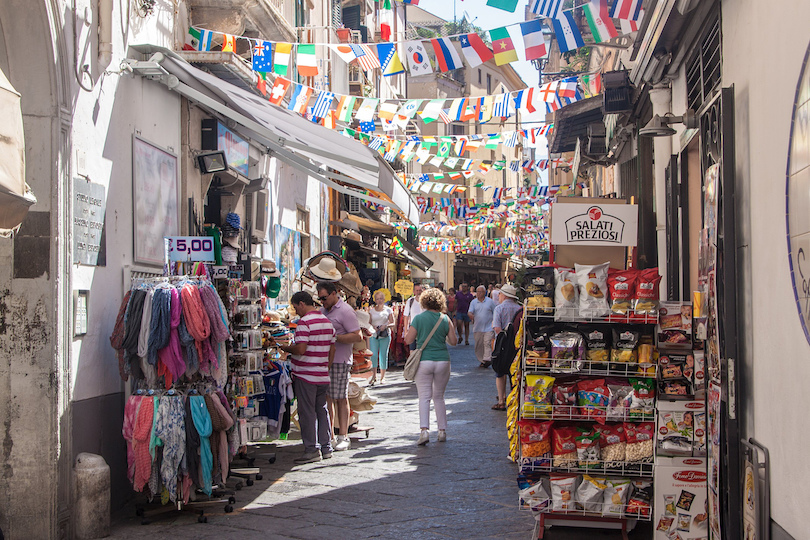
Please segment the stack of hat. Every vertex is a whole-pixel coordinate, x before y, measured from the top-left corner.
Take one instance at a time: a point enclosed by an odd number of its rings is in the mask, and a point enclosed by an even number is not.
[[[317,265],[310,268],[309,270],[312,275],[317,279],[325,281],[338,282],[343,276],[342,272],[337,268],[337,264],[334,258],[325,256],[319,260]]]
[[[223,239],[223,260],[227,260],[231,262],[236,262],[237,256],[233,256],[230,252],[232,249],[238,251],[241,247],[239,241],[239,233],[241,229],[241,221],[238,214],[231,212],[227,214],[225,221],[221,228]],[[226,249],[229,253],[227,259],[225,255]],[[233,257],[232,261],[231,260],[232,255]]]
[[[261,261],[261,266],[262,286],[264,294],[270,298],[277,298],[280,292],[281,284],[281,274],[278,270],[275,261],[265,259]]]

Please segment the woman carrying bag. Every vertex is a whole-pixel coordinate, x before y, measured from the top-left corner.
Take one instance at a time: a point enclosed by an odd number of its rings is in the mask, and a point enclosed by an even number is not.
[[[418,393],[421,432],[417,444],[424,445],[429,442],[430,410],[430,402],[433,401],[438,429],[438,442],[445,442],[447,422],[444,394],[450,375],[450,358],[447,343],[455,346],[458,340],[449,318],[443,313],[446,308],[445,296],[439,289],[431,288],[421,294],[420,301],[423,311],[412,320],[405,337],[405,343],[410,344],[416,342],[418,350],[421,350],[421,356],[414,380]]]
[[[391,333],[395,324],[394,322],[393,309],[385,304],[386,297],[384,292],[379,290],[372,296],[375,304],[369,310],[371,324],[375,331],[369,341],[372,357],[371,356],[373,374],[368,386],[373,386],[376,382],[376,377],[378,366],[380,371],[380,378],[379,383],[383,385],[388,365],[388,361],[389,349],[391,341]]]

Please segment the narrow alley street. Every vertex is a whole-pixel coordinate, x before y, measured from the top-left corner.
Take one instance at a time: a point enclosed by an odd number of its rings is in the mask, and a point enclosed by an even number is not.
[[[262,468],[263,479],[236,492],[235,512],[226,515],[221,506],[210,508],[208,524],[198,524],[194,514],[177,513],[142,526],[131,505],[115,517],[111,538],[120,539],[167,537],[175,539],[254,539],[283,538],[306,539],[341,538],[489,538],[529,540],[534,522],[530,513],[517,508],[514,464],[506,458],[505,413],[490,410],[495,393],[493,372],[478,368],[472,346],[450,347],[453,370],[446,396],[448,411],[448,442],[437,443],[435,422],[431,427],[431,443],[418,448],[418,417],[415,385],[403,379],[401,370],[390,372],[384,384],[369,390],[379,400],[374,410],[360,415],[361,425],[373,427],[369,438],[354,438],[349,452],[336,452],[332,459],[310,465],[294,465],[293,460],[302,450],[294,430],[295,440],[277,441],[275,464],[257,458],[256,465]],[[546,534],[551,540],[591,537],[595,532],[560,529]],[[598,538],[620,538],[619,532],[597,532]]]

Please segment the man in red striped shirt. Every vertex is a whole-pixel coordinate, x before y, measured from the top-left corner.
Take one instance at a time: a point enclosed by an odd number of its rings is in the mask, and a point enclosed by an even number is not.
[[[334,357],[335,330],[331,322],[315,307],[313,298],[308,292],[303,291],[293,294],[290,303],[300,318],[297,322],[294,344],[280,348],[292,354],[292,371],[295,394],[298,401],[298,416],[305,453],[294,461],[298,464],[312,463],[332,457],[332,448],[330,443],[332,430],[327,409],[327,392],[330,382],[329,369]]]

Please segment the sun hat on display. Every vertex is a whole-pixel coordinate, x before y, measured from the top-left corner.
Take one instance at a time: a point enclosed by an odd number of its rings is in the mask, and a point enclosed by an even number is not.
[[[342,277],[341,272],[337,269],[335,260],[330,257],[324,257],[318,262],[317,266],[312,267],[310,271],[315,278],[331,281],[339,281]]]
[[[271,260],[264,259],[261,263],[261,273],[269,277],[279,277],[282,275],[278,270],[275,262]]]
[[[514,286],[510,284],[505,284],[507,285],[502,286],[500,290],[500,294],[517,300],[517,291]]]
[[[363,310],[356,310],[355,312],[361,329],[364,328],[368,330],[373,333],[375,331],[374,327],[370,323],[370,313]]]

